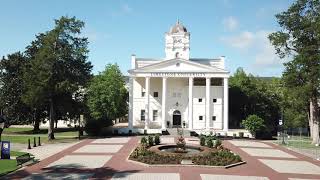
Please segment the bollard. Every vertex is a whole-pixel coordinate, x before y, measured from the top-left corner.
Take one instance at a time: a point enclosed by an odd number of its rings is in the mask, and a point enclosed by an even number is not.
[[[33,142],[33,147],[36,147],[36,137],[34,137],[34,142],[33,140],[34,144]]]
[[[38,138],[38,146],[41,146],[40,135]]]
[[[28,139],[28,149],[31,149],[30,139]]]

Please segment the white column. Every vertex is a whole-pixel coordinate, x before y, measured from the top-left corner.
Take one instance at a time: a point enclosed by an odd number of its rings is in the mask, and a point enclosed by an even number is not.
[[[228,131],[228,97],[229,93],[228,88],[228,78],[224,78],[224,95],[223,110],[223,118],[224,116],[223,125],[223,129],[224,131]]]
[[[192,130],[193,128],[193,77],[189,77],[189,103],[188,107],[189,111],[188,116],[188,120],[189,130]]]
[[[210,103],[211,105],[210,101],[211,103],[210,96],[210,90],[211,82],[209,77],[206,77],[206,117],[205,119],[206,129],[209,129],[210,123],[211,118],[209,117],[211,116],[210,113]]]
[[[149,129],[150,113],[150,105],[149,107],[150,101],[150,77],[146,77],[145,80],[145,129]]]
[[[129,85],[130,83],[129,90],[129,112],[128,117],[129,115],[128,120],[128,127],[131,131],[133,128],[133,91],[134,87],[135,77],[130,77],[130,81]]]
[[[166,113],[167,115],[166,110],[166,99],[167,83],[167,79],[168,78],[164,77],[162,79],[162,105],[161,103],[162,107],[161,113],[162,121],[162,130],[166,129]]]

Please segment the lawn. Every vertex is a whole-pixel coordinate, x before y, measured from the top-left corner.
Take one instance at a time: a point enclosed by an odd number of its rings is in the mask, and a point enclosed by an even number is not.
[[[3,134],[18,135],[37,135],[46,136],[48,132],[48,129],[40,129],[40,131],[36,132],[33,131],[33,128],[22,128],[10,127],[4,129]],[[75,128],[59,128],[55,129],[55,136],[71,136],[75,137],[78,136],[78,130]]]
[[[17,163],[15,159],[9,159],[11,160],[7,159],[9,160],[0,160],[0,176],[5,174],[9,172],[11,172],[17,169]]]
[[[314,149],[318,148],[319,149],[320,147],[316,147],[316,146],[310,143],[312,142],[310,138],[311,137],[305,136],[290,136],[290,138],[286,137],[285,140],[286,144],[284,145],[282,143],[282,137],[278,137],[278,141],[277,139],[276,143],[284,146],[296,148],[307,149]]]
[[[10,172],[15,171],[18,167],[17,168],[17,163],[15,159],[1,159],[0,162],[0,176],[1,176]],[[11,151],[10,154],[11,158],[13,156],[19,156],[23,154],[25,154],[25,152]]]
[[[17,143],[26,144],[26,148],[27,147],[28,139],[30,139],[31,146],[33,146],[33,141],[35,136],[36,138],[36,143],[38,146],[38,137],[37,135],[33,136],[24,136],[18,135],[20,136],[9,135],[11,136],[1,135],[2,141],[9,141],[12,143]],[[56,136],[56,139],[51,141],[48,141],[48,138],[45,136],[41,136],[40,138],[41,144],[61,143],[66,142],[73,142],[78,140],[78,138],[76,137],[62,137]]]

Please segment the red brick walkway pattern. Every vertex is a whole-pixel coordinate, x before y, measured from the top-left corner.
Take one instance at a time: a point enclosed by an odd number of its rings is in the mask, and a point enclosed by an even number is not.
[[[149,167],[130,162],[126,160],[130,153],[137,144],[139,140],[139,137],[132,137],[128,143],[123,144],[123,147],[116,153],[73,153],[78,149],[86,145],[92,144],[94,140],[90,139],[85,140],[69,148],[51,156],[36,164],[25,168],[17,172],[6,177],[9,179],[20,179],[32,174],[33,173],[51,172],[56,173],[94,173],[92,179],[110,179],[116,173],[180,173],[180,180],[201,180],[200,174],[230,175],[253,176],[267,177],[271,180],[279,180],[291,178],[320,179],[320,175],[316,175],[287,173],[280,173],[272,169],[257,159],[295,160],[304,161],[309,162],[320,167],[320,162],[282,147],[266,142],[262,142],[269,145],[273,148],[283,151],[296,157],[295,159],[282,158],[256,157],[251,156],[245,152],[239,147],[234,145],[227,141],[223,142],[224,146],[241,156],[243,160],[247,162],[246,164],[227,169],[219,168],[189,167]],[[93,169],[83,168],[44,168],[53,162],[67,155],[77,155],[112,155],[112,158],[100,168]]]

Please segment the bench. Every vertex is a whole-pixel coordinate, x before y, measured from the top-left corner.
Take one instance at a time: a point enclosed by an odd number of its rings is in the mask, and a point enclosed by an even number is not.
[[[35,161],[34,160],[35,157],[32,155],[28,153],[21,155],[16,157],[17,165],[21,165],[31,160]]]

